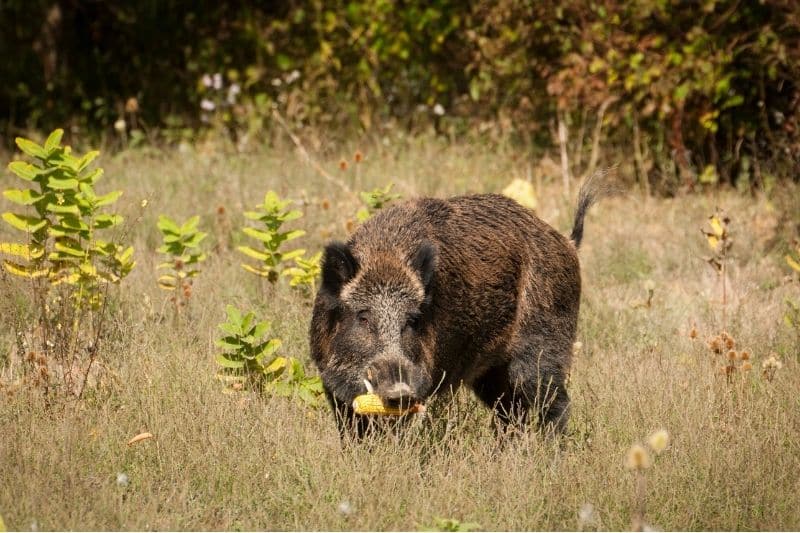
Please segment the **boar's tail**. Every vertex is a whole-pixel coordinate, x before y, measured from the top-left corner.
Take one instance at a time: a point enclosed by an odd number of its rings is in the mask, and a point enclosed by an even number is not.
[[[610,170],[607,169],[596,172],[585,180],[580,189],[578,196],[577,209],[575,215],[573,227],[570,237],[577,249],[580,245],[583,235],[584,218],[590,207],[598,200],[602,197],[612,194],[614,191],[608,184],[605,179]]]

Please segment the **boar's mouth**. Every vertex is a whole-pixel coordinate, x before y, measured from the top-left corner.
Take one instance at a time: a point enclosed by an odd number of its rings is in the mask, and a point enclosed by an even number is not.
[[[406,383],[402,381],[395,382],[387,386],[375,387],[366,377],[363,381],[368,393],[373,393],[379,396],[387,406],[405,408],[419,403],[420,401],[412,387]]]

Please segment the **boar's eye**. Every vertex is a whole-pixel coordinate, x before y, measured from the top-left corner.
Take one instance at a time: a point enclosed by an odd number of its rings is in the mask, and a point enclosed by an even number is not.
[[[361,310],[357,312],[357,320],[360,325],[365,327],[370,325],[370,315],[369,310]]]
[[[411,314],[407,315],[405,324],[404,329],[410,328],[412,329],[416,329],[419,323],[420,315],[416,313]]]

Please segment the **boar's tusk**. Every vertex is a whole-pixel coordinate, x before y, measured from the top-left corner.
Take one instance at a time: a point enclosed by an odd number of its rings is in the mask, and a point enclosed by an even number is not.
[[[372,393],[374,392],[374,388],[370,381],[369,380],[365,378],[363,381],[367,390],[367,392],[371,394]]]

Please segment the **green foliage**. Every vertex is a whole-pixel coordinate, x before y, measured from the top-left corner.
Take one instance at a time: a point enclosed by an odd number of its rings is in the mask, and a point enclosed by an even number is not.
[[[0,243],[0,253],[14,259],[3,259],[5,270],[17,277],[29,280],[30,301],[34,302],[33,317],[18,318],[20,341],[18,356],[26,355],[27,363],[24,368],[34,386],[40,387],[49,402],[54,391],[80,398],[84,392],[98,354],[98,344],[103,336],[108,284],[118,284],[134,268],[133,249],[102,237],[106,231],[116,227],[123,221],[120,215],[102,212],[122,195],[120,190],[98,196],[94,186],[103,174],[102,169],[88,169],[100,152],[91,151],[82,156],[73,155],[70,147],[61,145],[63,130],[56,129],[42,146],[28,139],[17,138],[17,147],[34,162],[14,161],[7,167],[26,184],[24,189],[5,189],[4,197],[23,208],[24,212],[4,212],[1,218],[21,234],[21,242]]]
[[[263,339],[272,325],[267,321],[257,322],[252,311],[244,315],[232,305],[226,306],[227,321],[217,326],[225,335],[215,341],[215,345],[224,350],[216,358],[217,363],[226,371],[231,371],[246,378],[260,379],[271,371],[269,366],[275,359],[274,354],[283,342],[279,339]]]
[[[7,168],[33,188],[4,190],[3,194],[8,200],[28,209],[25,214],[4,212],[1,217],[12,227],[26,235],[23,243],[0,243],[0,253],[15,256],[14,260],[4,259],[3,264],[7,271],[17,276],[29,278],[45,278],[53,285],[65,283],[74,287],[73,295],[76,305],[98,308],[102,302],[102,288],[108,283],[117,283],[131,271],[135,263],[132,259],[133,249],[99,237],[100,232],[117,226],[122,222],[122,217],[116,214],[101,213],[101,208],[111,205],[122,195],[120,190],[101,195],[96,194],[94,187],[103,174],[101,167],[90,171],[89,166],[100,152],[92,151],[80,157],[72,155],[70,147],[61,146],[63,130],[57,129],[47,139],[43,146],[24,138],[17,138],[17,146],[27,155],[34,159],[34,163],[19,161],[12,162]]]
[[[200,244],[208,234],[198,230],[199,216],[191,217],[181,225],[164,215],[160,215],[157,226],[162,235],[163,243],[157,250],[167,256],[168,260],[159,264],[156,269],[168,271],[157,279],[160,288],[170,291],[180,289],[177,295],[172,298],[178,310],[191,298],[192,279],[200,274],[199,264],[205,260],[207,256],[200,248]]]
[[[301,362],[294,358],[275,355],[282,343],[281,339],[265,337],[271,326],[269,321],[257,321],[253,312],[245,314],[229,304],[226,308],[227,321],[218,325],[224,336],[214,341],[216,345],[224,351],[216,356],[216,363],[222,368],[219,377],[233,385],[234,391],[246,387],[261,391],[268,391],[281,396],[292,396],[296,393],[301,400],[309,404],[318,405],[323,390],[320,378],[307,375]]]
[[[286,242],[293,240],[304,235],[306,231],[300,230],[281,231],[283,224],[302,217],[302,212],[295,210],[285,210],[293,202],[289,200],[281,200],[275,192],[270,191],[265,194],[263,203],[257,206],[258,211],[249,211],[244,213],[246,218],[262,223],[262,228],[244,227],[243,232],[260,243],[260,247],[242,246],[236,247],[240,252],[257,261],[256,265],[250,264],[241,264],[244,269],[257,275],[266,278],[273,284],[277,281],[282,270],[287,262],[303,255],[306,250],[298,249],[285,251],[281,249]]]
[[[319,252],[308,258],[298,257],[294,259],[295,266],[288,268],[282,272],[282,275],[289,276],[290,278],[289,284],[300,291],[307,296],[313,295],[316,291],[316,283],[321,274],[321,262],[322,252]]]
[[[359,195],[365,206],[359,209],[356,215],[357,220],[362,223],[367,220],[377,211],[385,207],[395,200],[401,198],[401,194],[391,193],[394,183],[389,183],[386,187],[373,189],[372,191],[360,192]]]

